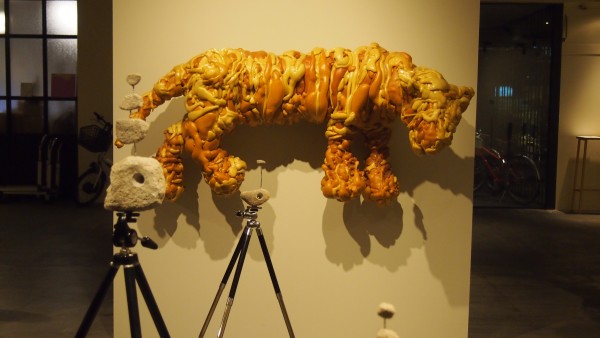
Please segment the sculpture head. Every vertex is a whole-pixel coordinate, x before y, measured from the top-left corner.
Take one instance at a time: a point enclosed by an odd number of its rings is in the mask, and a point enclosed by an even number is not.
[[[418,154],[433,154],[450,144],[457,126],[461,119],[462,113],[467,109],[471,99],[474,95],[474,90],[470,87],[452,85],[447,82],[440,73],[434,70],[420,67],[415,67],[412,73],[410,84],[406,89],[409,98],[405,100],[401,112],[401,119],[409,127],[409,138],[413,151]]]

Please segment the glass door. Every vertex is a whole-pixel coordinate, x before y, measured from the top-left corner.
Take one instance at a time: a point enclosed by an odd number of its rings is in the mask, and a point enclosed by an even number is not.
[[[481,11],[477,113],[477,144],[475,160],[474,206],[546,208],[552,208],[554,203],[556,145],[558,117],[562,20],[562,5],[534,4],[481,4]]]
[[[77,2],[72,0],[0,0],[0,164],[0,185],[34,185],[38,183],[38,176],[43,169],[38,164],[40,153],[50,151],[40,147],[43,138],[50,138],[60,143],[60,148],[53,149],[53,161],[60,161],[59,177],[55,180],[60,183],[59,189],[65,192],[70,191],[76,176],[76,108],[77,104],[76,83],[77,57]]]

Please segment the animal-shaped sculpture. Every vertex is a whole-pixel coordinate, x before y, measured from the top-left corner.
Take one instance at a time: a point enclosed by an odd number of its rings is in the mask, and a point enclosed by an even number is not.
[[[321,182],[322,192],[327,197],[346,202],[361,195],[380,204],[395,199],[399,193],[399,185],[388,161],[392,123],[398,118],[408,126],[410,144],[416,154],[434,154],[450,143],[457,126],[474,93],[473,88],[449,84],[438,71],[414,65],[409,54],[402,52],[389,52],[376,43],[353,50],[338,48],[327,50],[317,47],[308,54],[292,51],[279,55],[262,51],[248,51],[240,49],[209,50],[174,68],[157,82],[151,91],[143,95],[141,107],[130,113],[130,118],[145,120],[153,110],[171,98],[184,96],[187,113],[182,120],[166,129],[164,144],[157,150],[156,157],[162,165],[166,180],[166,199],[175,200],[183,190],[182,184],[183,174],[182,151],[186,150],[199,162],[205,180],[216,194],[231,194],[238,189],[244,178],[246,163],[220,147],[222,137],[243,123],[252,126],[271,124],[290,125],[303,120],[316,123],[327,123],[325,133],[328,143],[322,168],[325,174]],[[350,151],[353,135],[361,133],[370,152],[364,164]],[[124,145],[117,139],[117,147]]]

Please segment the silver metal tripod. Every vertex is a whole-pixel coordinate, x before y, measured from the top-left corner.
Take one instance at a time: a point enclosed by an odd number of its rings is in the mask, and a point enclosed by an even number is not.
[[[237,265],[219,330],[217,336],[219,338],[223,337],[228,319],[233,303],[248,247],[253,230],[256,230],[263,254],[276,295],[285,321],[290,338],[295,337],[286,309],[278,282],[259,221],[257,220],[259,208],[256,197],[249,201],[244,199],[246,202],[255,204],[247,207],[245,211],[238,211],[236,215],[248,220],[224,275],[201,331],[198,337],[203,338],[205,334],[216,307],[228,281],[230,275],[237,262]],[[267,200],[261,194],[260,205]]]

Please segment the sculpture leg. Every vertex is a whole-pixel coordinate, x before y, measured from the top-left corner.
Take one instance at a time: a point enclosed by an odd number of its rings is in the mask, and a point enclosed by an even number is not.
[[[325,172],[325,176],[321,182],[322,191],[325,196],[329,198],[334,198],[340,201],[348,201],[359,196],[365,188],[365,178],[363,173],[359,168],[359,161],[350,151],[351,142],[349,138],[350,134],[348,128],[344,126],[341,128],[331,122],[326,134],[328,138],[328,147],[322,168]]]
[[[183,191],[183,165],[181,155],[183,147],[183,140],[181,123],[176,123],[168,128],[165,132],[165,139],[163,145],[157,150],[156,157],[163,169],[163,173],[165,177],[166,185],[165,198],[172,201],[176,200]]]
[[[210,156],[211,158],[204,164],[204,178],[214,192],[219,195],[228,195],[238,190],[244,179],[244,172],[246,167],[246,163],[238,157],[230,156],[227,151],[219,148],[214,150],[204,150],[204,156]]]
[[[203,132],[199,126],[203,126],[202,117],[193,122],[188,120],[183,120],[183,127],[185,135],[185,149],[191,152],[192,156],[201,166],[204,179],[210,187],[216,194],[223,195],[227,195],[237,191],[244,179],[246,164],[244,161],[237,157],[229,155],[224,149],[220,148],[220,136],[223,133],[216,134],[213,132]]]
[[[388,129],[379,129],[369,132],[366,136],[368,146],[370,150],[370,154],[366,161],[365,168],[365,174],[367,178],[367,184],[363,194],[364,198],[375,202],[381,205],[391,201],[397,197],[399,193],[399,186],[397,178],[392,172],[390,163],[387,160],[389,153],[389,142],[392,132]]]

